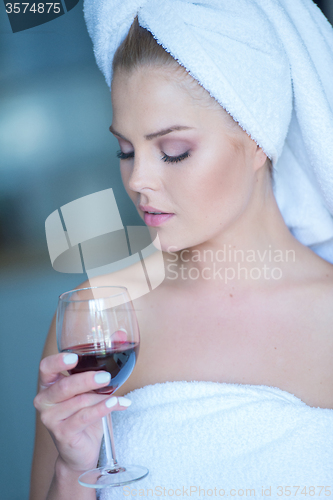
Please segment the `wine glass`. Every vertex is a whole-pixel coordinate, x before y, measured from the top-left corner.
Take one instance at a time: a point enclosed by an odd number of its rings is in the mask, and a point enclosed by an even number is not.
[[[79,359],[75,368],[69,370],[69,374],[103,370],[111,373],[111,379],[108,386],[95,390],[96,393],[111,394],[119,388],[129,377],[135,365],[139,350],[140,336],[136,315],[128,292],[126,287],[102,286],[71,290],[60,295],[57,310],[57,344],[60,352],[76,353]],[[125,485],[143,478],[149,473],[147,468],[135,465],[119,465],[116,459],[112,426],[111,413],[102,419],[107,463],[104,467],[100,467],[83,473],[79,478],[79,483],[84,486],[95,488],[100,488]]]

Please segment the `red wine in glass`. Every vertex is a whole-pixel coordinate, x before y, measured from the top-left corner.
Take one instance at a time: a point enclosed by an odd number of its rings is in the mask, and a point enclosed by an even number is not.
[[[102,370],[111,373],[111,379],[109,385],[94,391],[103,394],[111,394],[126,381],[134,368],[139,351],[139,344],[134,342],[122,341],[114,341],[112,347],[106,347],[101,343],[77,345],[66,349],[62,352],[76,353],[79,359],[77,364],[73,369],[69,370],[69,374],[81,373],[87,371],[98,371]]]
[[[57,340],[59,352],[77,353],[79,359],[77,365],[69,371],[70,375],[90,371],[105,371],[111,373],[111,380],[107,387],[99,388],[95,392],[106,395],[115,392],[128,378],[132,372],[139,352],[140,338],[139,328],[134,308],[126,287],[100,286],[72,290],[63,294],[59,298],[57,313]],[[92,488],[118,487],[144,478],[149,472],[147,468],[139,465],[120,465],[116,460],[111,417],[110,412],[103,420],[104,441],[106,454],[106,465],[83,473],[79,478],[79,483],[84,486]]]

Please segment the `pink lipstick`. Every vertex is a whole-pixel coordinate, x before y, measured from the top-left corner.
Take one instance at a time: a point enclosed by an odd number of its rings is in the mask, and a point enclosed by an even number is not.
[[[139,205],[140,210],[144,212],[144,222],[149,226],[150,226],[154,227],[159,226],[165,222],[169,219],[175,214],[173,213],[168,213],[164,212],[160,209],[150,206]]]

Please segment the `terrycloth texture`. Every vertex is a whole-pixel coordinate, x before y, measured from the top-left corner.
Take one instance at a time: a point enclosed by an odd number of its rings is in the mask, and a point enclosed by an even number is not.
[[[333,29],[312,0],[203,0],[196,2],[185,0],[84,0],[84,13],[89,33],[93,41],[96,60],[110,87],[112,75],[111,66],[115,51],[126,35],[136,14],[140,25],[152,32],[157,41],[219,102],[263,149],[273,162],[275,183],[274,188],[276,199],[287,226],[299,241],[308,246],[333,264]]]
[[[296,498],[309,498],[309,486],[316,486],[310,498],[322,498],[325,490],[320,491],[318,486],[330,486],[333,493],[333,410],[310,407],[293,395],[280,389],[261,385],[246,385],[206,382],[180,382],[176,381],[149,385],[131,392],[127,396],[133,403],[125,412],[113,412],[112,416],[118,462],[146,466],[150,471],[148,476],[139,482],[130,484],[124,491],[122,487],[107,489],[101,495],[101,500],[123,499],[132,489],[136,489],[136,496],[158,498],[158,491],[180,489],[182,494],[169,492],[165,497],[187,497],[182,488],[188,488],[188,496],[195,500],[211,495],[207,490],[216,488],[225,490],[225,496],[234,496],[230,489],[255,489],[256,496],[243,493],[244,498],[263,498],[262,489],[271,487],[271,499],[285,498],[278,487],[295,486],[307,487],[306,496],[298,491]],[[198,489],[189,496],[190,486]],[[199,493],[199,487],[206,490],[206,495]],[[153,489],[154,495],[147,493],[147,488]],[[291,488],[293,496],[296,489]]]

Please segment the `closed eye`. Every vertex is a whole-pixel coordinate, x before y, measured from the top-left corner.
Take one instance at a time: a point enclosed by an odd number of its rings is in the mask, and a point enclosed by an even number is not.
[[[127,153],[123,153],[120,149],[116,154],[117,157],[123,160],[126,159],[135,157],[134,156],[134,152]]]
[[[178,156],[169,156],[165,154],[164,155],[162,158],[163,161],[171,163],[175,163],[181,161],[190,156],[190,155],[189,151],[188,151]]]
[[[188,151],[178,156],[169,156],[165,154],[163,155],[161,159],[166,162],[173,163],[179,162],[190,156],[190,155],[189,151]],[[120,149],[117,154],[115,155],[122,160],[128,159],[134,157],[134,152],[127,153],[123,153]]]

